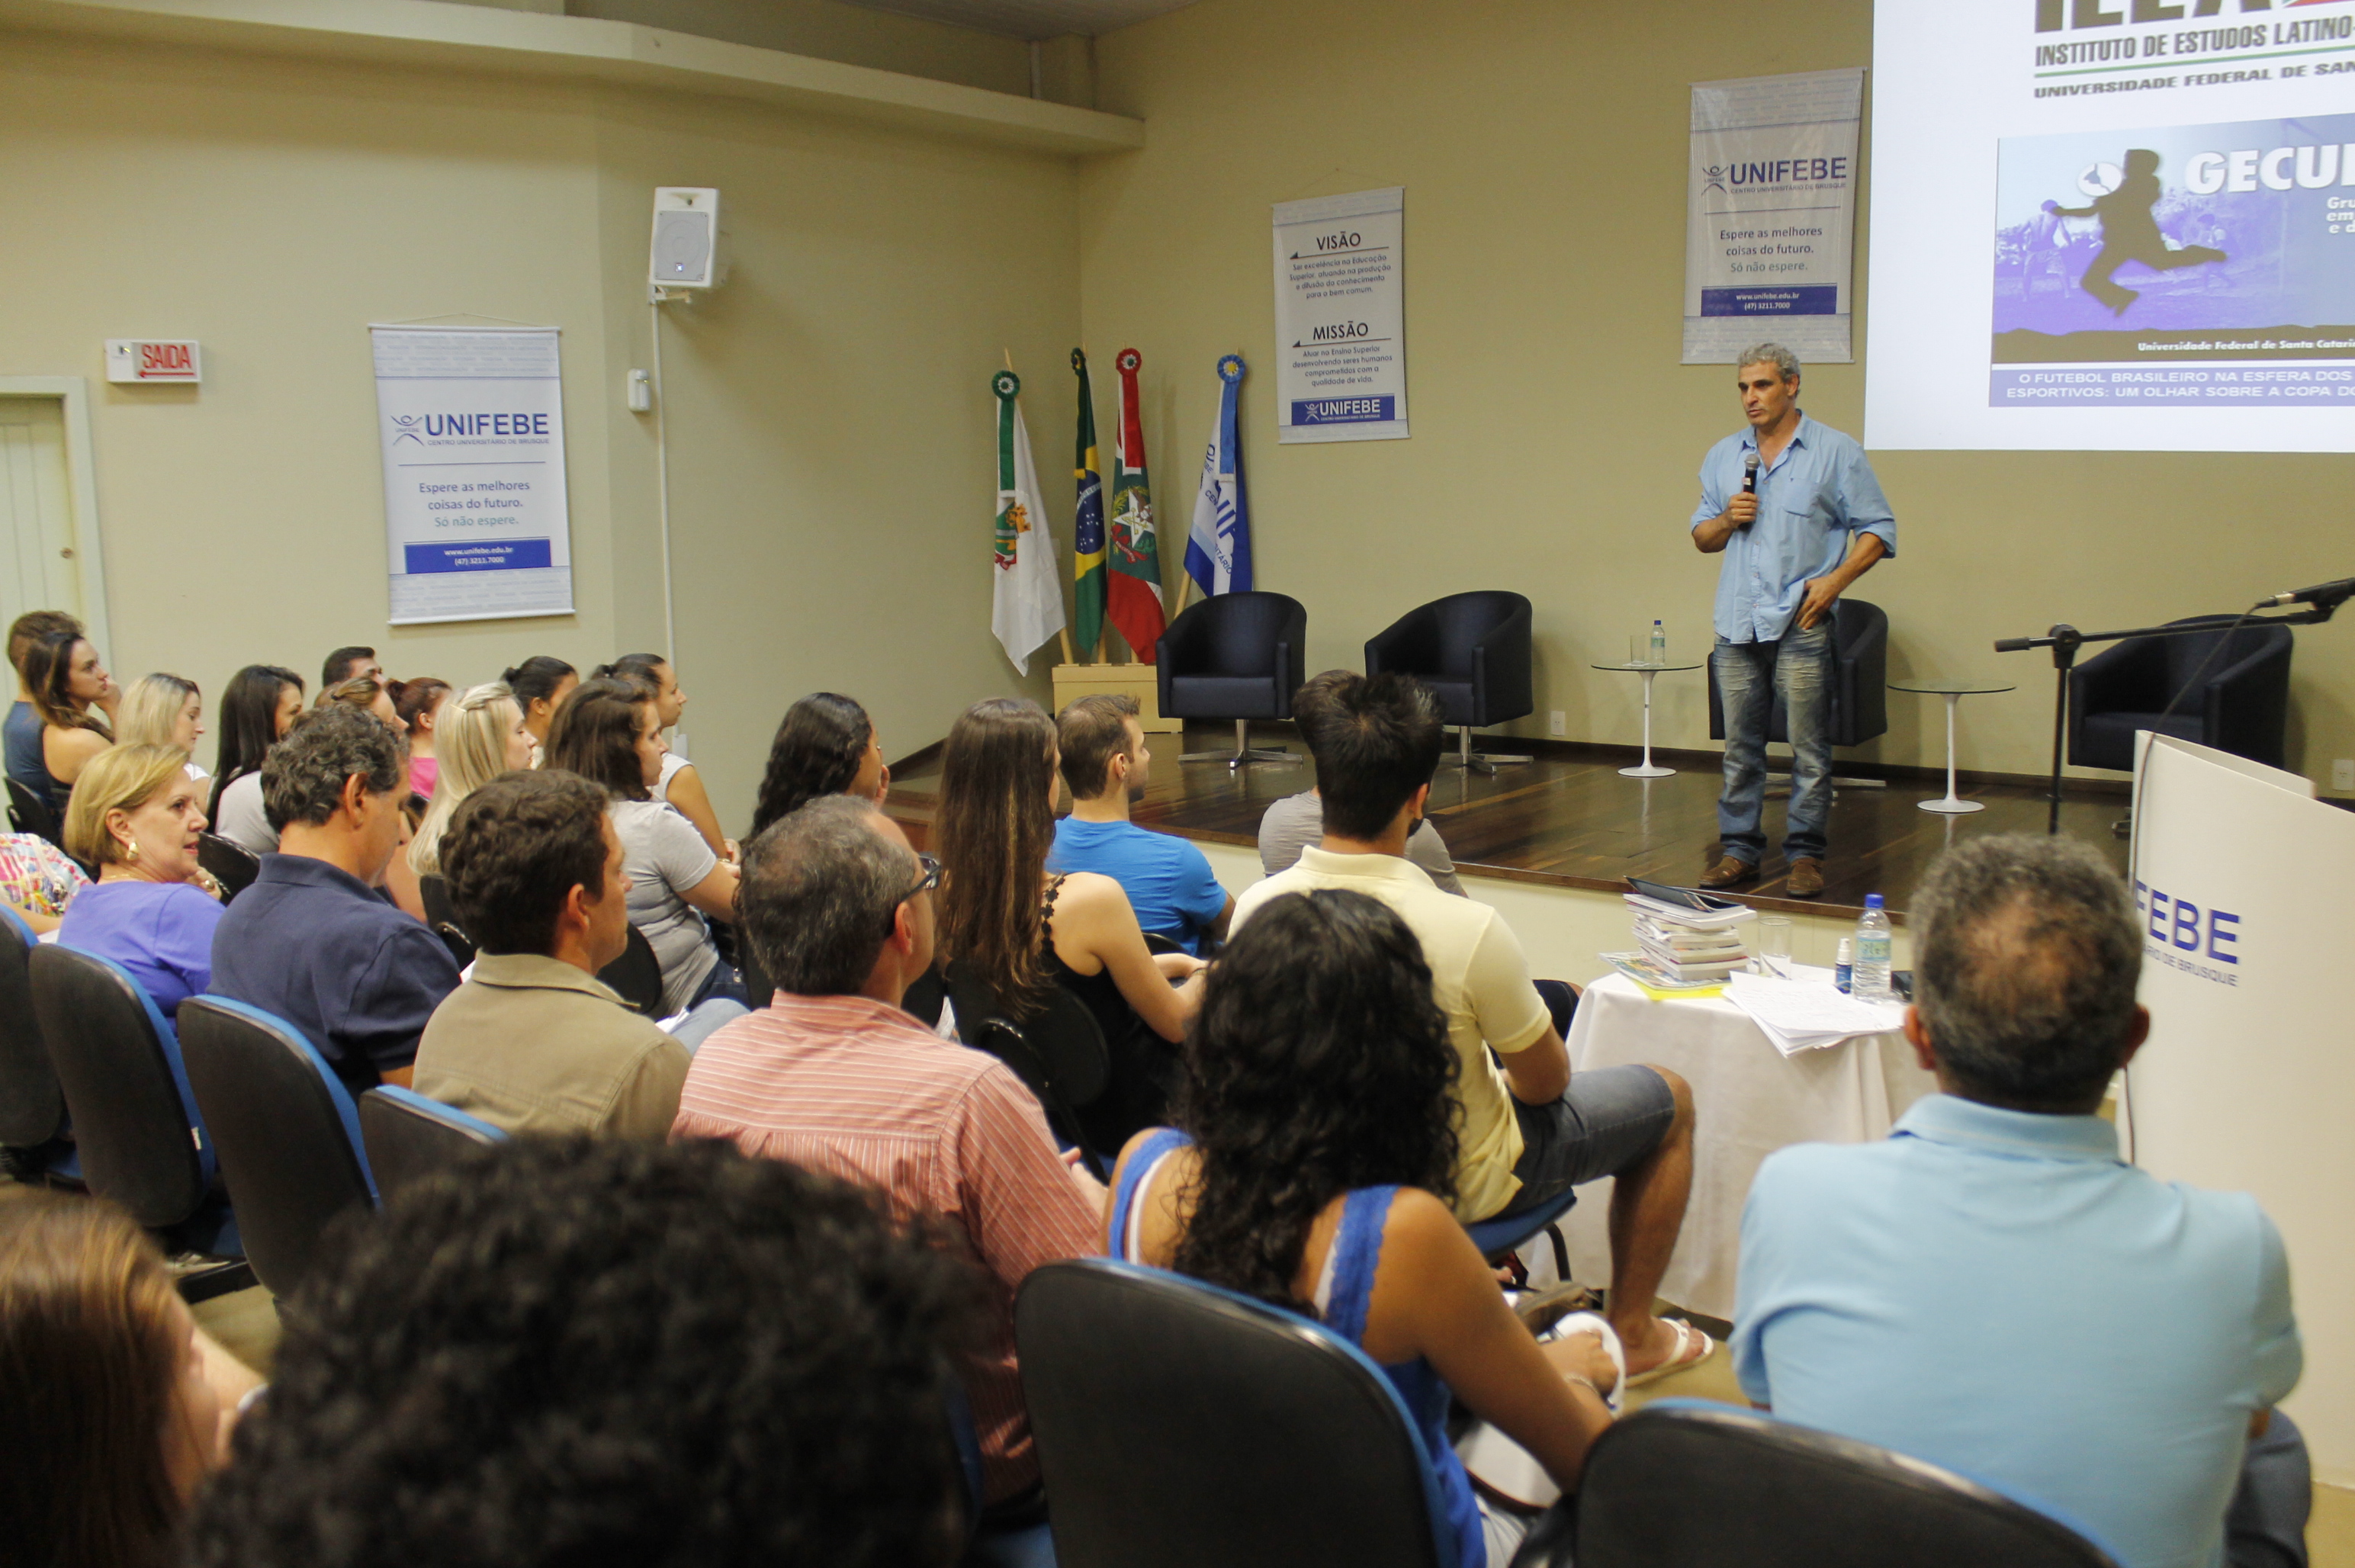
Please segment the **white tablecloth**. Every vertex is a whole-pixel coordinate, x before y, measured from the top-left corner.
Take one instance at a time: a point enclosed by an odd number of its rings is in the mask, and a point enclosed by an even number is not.
[[[1695,1167],[1690,1202],[1660,1294],[1668,1300],[1701,1314],[1730,1319],[1733,1314],[1742,1210],[1757,1167],[1774,1150],[1799,1142],[1860,1142],[1879,1138],[1914,1100],[1935,1088],[1901,1033],[1871,1036],[1783,1058],[1746,1014],[1723,998],[1653,1002],[1623,976],[1612,975],[1585,988],[1567,1043],[1573,1071],[1639,1062],[1672,1070],[1691,1084],[1696,1110]],[[1611,1272],[1605,1222],[1613,1183],[1607,1179],[1585,1187],[1563,1228],[1576,1279],[1593,1285],[1607,1284]]]

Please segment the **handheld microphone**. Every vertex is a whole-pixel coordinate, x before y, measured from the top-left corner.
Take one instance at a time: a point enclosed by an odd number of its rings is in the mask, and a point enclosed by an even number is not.
[[[2274,595],[2260,602],[2262,606],[2283,606],[2297,603],[2319,606],[2334,606],[2355,595],[2355,577],[2315,585]]]
[[[1754,450],[1745,454],[1744,470],[1743,493],[1754,496],[1760,462],[1758,454]]]

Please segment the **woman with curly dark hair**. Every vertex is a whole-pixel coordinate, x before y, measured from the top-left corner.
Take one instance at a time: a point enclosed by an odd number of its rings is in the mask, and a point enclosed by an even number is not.
[[[1444,1429],[1450,1394],[1524,1448],[1565,1491],[1574,1487],[1590,1445],[1611,1420],[1605,1396],[1617,1374],[1599,1335],[1582,1332],[1541,1344],[1507,1306],[1494,1275],[1451,1211],[1457,1151],[1451,1089],[1458,1066],[1416,937],[1387,906],[1354,891],[1326,891],[1273,898],[1224,949],[1186,1044],[1176,1129],[1149,1130],[1129,1144],[1115,1172],[1106,1243],[1113,1255],[1178,1271],[1318,1319],[1380,1363],[1425,1435],[1464,1568],[1508,1563],[1534,1515],[1476,1495]]]
[[[1111,1077],[1103,1094],[1076,1113],[1090,1145],[1107,1151],[1163,1117],[1178,1074],[1174,1048],[1199,1003],[1199,960],[1182,954],[1153,955],[1121,883],[1095,873],[1048,874],[1059,756],[1055,724],[1034,702],[995,698],[974,705],[956,720],[945,742],[934,847],[943,869],[938,898],[938,951],[954,995],[961,987],[980,987],[1011,1018],[1031,1017],[1044,987],[1059,985],[1077,997],[1097,1019],[1110,1051]]]
[[[847,794],[880,804],[890,782],[875,727],[863,707],[849,697],[822,691],[804,697],[789,707],[774,734],[747,840],[810,800],[831,794]]]
[[[299,1312],[291,1312],[262,1408],[236,1435],[233,1461],[203,1498],[183,1561],[193,1568],[531,1568],[562,1564],[827,1564],[831,1568],[924,1568],[957,1560],[967,1502],[946,1412],[952,1371],[975,1343],[980,1307],[969,1270],[923,1221],[897,1228],[873,1194],[781,1161],[750,1158],[717,1139],[663,1145],[537,1136],[477,1151],[339,1232],[336,1255],[306,1281]]]

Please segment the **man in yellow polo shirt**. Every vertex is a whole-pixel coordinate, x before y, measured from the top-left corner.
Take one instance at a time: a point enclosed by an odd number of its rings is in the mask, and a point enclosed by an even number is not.
[[[1231,923],[1239,930],[1262,903],[1283,893],[1343,887],[1379,899],[1400,915],[1418,937],[1461,1065],[1455,1090],[1461,1107],[1456,1213],[1467,1222],[1529,1211],[1573,1186],[1613,1176],[1611,1320],[1625,1349],[1629,1377],[1678,1369],[1707,1357],[1713,1345],[1700,1330],[1653,1317],[1650,1306],[1677,1240],[1691,1181],[1693,1109],[1686,1083],[1666,1070],[1629,1065],[1571,1074],[1562,1028],[1531,979],[1518,939],[1492,907],[1444,892],[1405,854],[1406,839],[1421,820],[1445,735],[1430,691],[1408,677],[1332,671],[1311,679],[1295,699],[1294,714],[1316,763],[1324,836],[1292,869],[1255,884],[1240,897]]]

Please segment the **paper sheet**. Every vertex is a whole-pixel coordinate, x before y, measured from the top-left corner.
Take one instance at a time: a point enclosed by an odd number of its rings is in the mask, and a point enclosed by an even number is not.
[[[1726,998],[1747,1013],[1781,1053],[1788,1057],[1800,1051],[1833,1045],[1849,1039],[1894,1031],[1902,1026],[1902,1004],[1862,1002],[1823,982],[1736,974],[1730,977]]]

